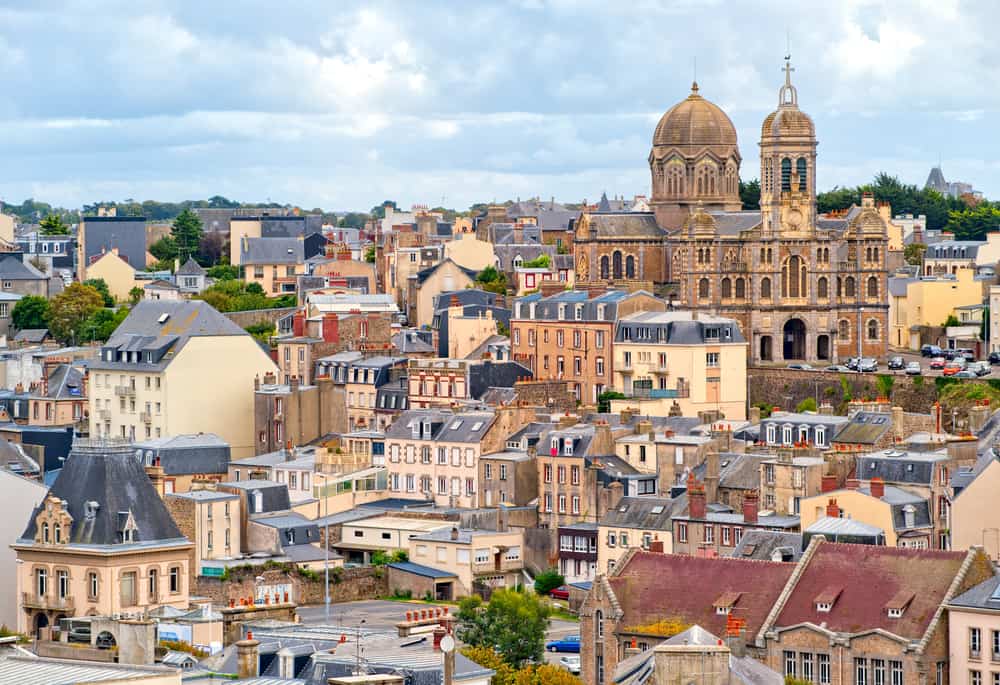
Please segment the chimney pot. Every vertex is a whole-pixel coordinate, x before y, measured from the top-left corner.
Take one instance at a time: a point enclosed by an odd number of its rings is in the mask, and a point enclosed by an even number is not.
[[[876,476],[870,482],[870,491],[872,496],[880,499],[884,497],[885,493],[885,483],[883,479]]]
[[[744,496],[742,504],[744,523],[758,523],[758,518],[759,503],[757,491],[751,491]]]

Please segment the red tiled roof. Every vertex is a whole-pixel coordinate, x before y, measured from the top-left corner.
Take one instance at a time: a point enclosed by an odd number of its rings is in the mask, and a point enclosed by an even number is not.
[[[622,607],[623,616],[619,624],[623,630],[671,619],[692,625],[696,624],[715,635],[724,635],[729,616],[717,613],[714,605],[724,597],[738,595],[738,600],[732,608],[732,617],[746,620],[747,640],[753,639],[794,569],[795,564],[728,558],[704,558],[691,556],[638,552],[620,570],[620,574],[608,579]]]
[[[967,552],[948,552],[849,544],[821,543],[801,575],[774,625],[780,628],[807,622],[818,624],[825,622],[828,629],[836,632],[856,633],[878,628],[909,639],[918,639],[922,637],[952,581],[958,573]],[[831,588],[843,588],[830,612],[817,612],[815,605],[818,597],[828,593]],[[913,597],[901,618],[888,618],[887,606],[907,594]]]
[[[713,603],[713,607],[719,607],[726,608],[734,606],[738,601],[742,593],[738,591],[727,591],[722,593]]]

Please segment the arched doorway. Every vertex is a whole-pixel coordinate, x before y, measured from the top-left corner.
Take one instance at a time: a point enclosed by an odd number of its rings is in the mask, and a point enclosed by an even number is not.
[[[117,645],[116,640],[113,634],[108,631],[102,631],[97,635],[94,645],[100,649],[114,649]]]
[[[759,356],[761,361],[770,361],[773,359],[772,342],[771,336],[766,335],[760,337],[760,352]]]
[[[36,638],[41,638],[41,629],[49,627],[49,620],[47,614],[43,612],[40,612],[35,615],[34,622],[34,633]]]
[[[817,337],[817,359],[824,360],[828,360],[830,357],[830,340],[828,335],[824,334]]]
[[[805,350],[806,327],[802,319],[794,318],[788,320],[784,326],[783,331],[783,358],[786,360],[796,360],[805,358]]]

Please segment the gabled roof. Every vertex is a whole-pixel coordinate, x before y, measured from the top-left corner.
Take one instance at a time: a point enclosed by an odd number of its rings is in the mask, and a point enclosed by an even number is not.
[[[187,543],[146,474],[130,446],[112,446],[95,442],[91,444],[75,443],[48,495],[62,499],[73,520],[68,545],[101,546],[130,546],[122,544],[122,513],[130,514],[137,528],[134,546],[169,543]],[[35,518],[46,504],[42,503],[33,513],[21,537],[32,542],[36,532]],[[93,516],[87,517],[88,502],[96,502],[97,508],[90,507]]]
[[[196,262],[193,257],[189,257],[189,259],[177,270],[176,275],[182,276],[183,275],[190,275],[203,276],[207,274],[207,271]]]
[[[26,264],[16,257],[8,255],[0,258],[0,279],[5,280],[47,280],[48,277],[30,264]]]
[[[431,266],[420,271],[416,275],[417,284],[422,284],[432,275],[438,270],[447,264],[452,264],[462,273],[467,276],[470,280],[474,281],[478,272],[474,270],[463,267],[455,262],[449,257]]]
[[[844,443],[873,445],[883,438],[892,427],[891,415],[883,412],[874,412],[860,411],[851,416],[846,424],[842,425],[833,438],[834,442]]]
[[[628,558],[607,579],[622,609],[619,633],[642,632],[642,626],[657,622],[668,616],[685,623],[700,625],[712,633],[721,634],[725,632],[728,615],[716,613],[714,603],[724,592],[740,592],[740,596],[733,609],[738,616],[746,620],[747,636],[755,635],[796,567],[791,564],[724,558],[704,558],[692,556],[663,554],[640,551]]]
[[[48,329],[22,329],[14,336],[14,340],[18,342],[39,343],[43,342],[51,337]]]
[[[880,629],[910,640],[921,640],[954,579],[962,568],[967,553],[821,542],[814,549],[776,619],[775,626],[780,629],[804,623],[825,624],[826,630],[848,633]],[[915,594],[900,618],[890,618],[885,605],[904,590]],[[816,609],[816,599],[831,587],[840,588],[840,592],[829,611],[820,613]]]
[[[52,399],[84,399],[83,390],[83,373],[80,369],[69,364],[60,364],[50,374],[48,379],[46,397]]]
[[[304,242],[297,238],[271,237],[252,238],[248,237],[240,242],[240,263],[245,265],[250,264],[300,264],[304,262]]]
[[[609,510],[601,520],[599,525],[620,528],[629,528],[653,531],[654,530],[670,531],[672,527],[671,517],[684,511],[687,505],[686,495],[675,499],[641,496],[643,497],[623,497],[614,508]]]

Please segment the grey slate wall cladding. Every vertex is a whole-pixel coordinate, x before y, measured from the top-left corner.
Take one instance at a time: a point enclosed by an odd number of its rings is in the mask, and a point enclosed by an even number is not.
[[[146,241],[146,217],[85,217],[84,246],[84,254],[88,267],[94,257],[117,247],[120,255],[133,267],[139,269],[145,269]]]

